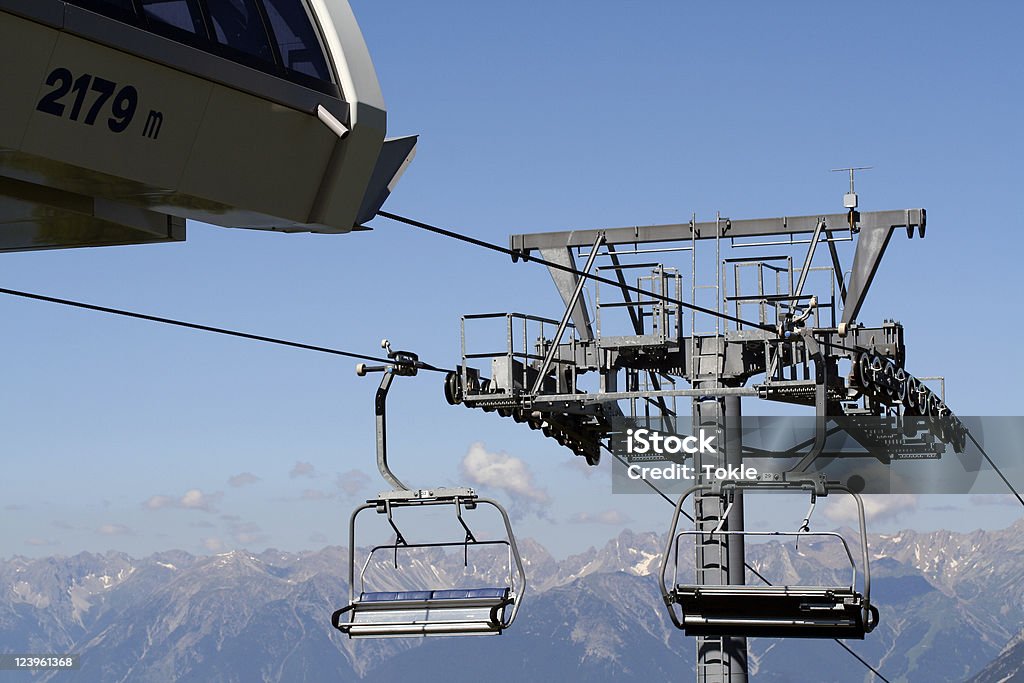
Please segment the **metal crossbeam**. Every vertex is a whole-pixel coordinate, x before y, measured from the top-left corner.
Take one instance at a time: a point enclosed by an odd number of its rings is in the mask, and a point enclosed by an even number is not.
[[[827,230],[849,229],[849,213],[836,214],[804,216],[711,221],[673,224],[575,230],[511,235],[510,246],[513,251],[526,252],[534,250],[574,247],[590,247],[602,232],[607,246],[657,243],[696,239],[756,237],[812,233],[821,221]],[[918,208],[869,212],[854,212],[854,225],[857,230],[863,224],[883,225],[894,229],[899,227],[925,229],[926,210]]]

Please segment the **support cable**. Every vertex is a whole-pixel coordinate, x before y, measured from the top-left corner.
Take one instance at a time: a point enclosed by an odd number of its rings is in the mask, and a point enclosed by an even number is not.
[[[542,258],[518,252],[508,248],[473,237],[384,211],[379,211],[377,215],[408,225],[487,249],[511,256],[515,258],[538,263],[547,267],[569,273],[581,278],[622,288],[617,281],[594,274],[588,274],[570,266],[552,262]],[[701,313],[721,318],[750,327],[772,332],[777,331],[774,327],[750,321],[711,309],[672,298],[658,293],[645,291],[637,287],[627,285],[625,288],[632,292],[689,309]]]
[[[839,645],[868,669],[879,679],[885,683],[893,683],[846,644],[839,639],[831,639]],[[644,483],[674,507],[676,504],[672,499],[654,484],[645,478]],[[769,580],[747,562],[744,560],[744,567],[768,586],[774,585]],[[602,444],[605,449],[623,465],[627,465],[625,459],[619,454],[612,451]],[[686,518],[695,523],[695,518],[684,510],[679,510]]]
[[[374,362],[395,365],[405,364],[400,361],[361,354],[349,351],[314,345],[205,325],[92,304],[6,288],[0,288],[0,293],[23,298],[68,306],[105,313],[181,327],[268,343]],[[439,372],[450,372],[449,370],[418,361],[416,367],[423,370]]]
[[[778,332],[774,326],[754,322],[657,293],[651,292],[598,275],[586,273],[573,267],[549,261],[540,257],[529,255],[467,235],[388,212],[378,211],[379,216],[433,233],[450,238],[526,261],[532,261],[550,268],[572,274],[580,278],[614,286],[619,289],[636,293],[671,304],[678,305],[690,310],[741,324],[750,327],[770,332]],[[856,349],[844,346],[838,343],[820,340],[821,343],[831,348],[855,353]]]
[[[1024,499],[1007,478],[1003,475],[1002,471],[998,468],[979,443],[969,429],[965,428],[967,435],[981,453],[985,459],[1014,495],[1021,504],[1024,505]]]

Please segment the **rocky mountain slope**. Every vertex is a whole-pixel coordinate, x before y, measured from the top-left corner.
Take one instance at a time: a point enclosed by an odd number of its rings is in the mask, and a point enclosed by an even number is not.
[[[0,562],[0,646],[4,652],[79,652],[83,662],[80,672],[39,674],[33,680],[116,681],[302,681],[345,680],[390,681],[416,672],[417,678],[501,681],[580,679],[597,681],[660,680],[690,675],[694,666],[694,643],[671,626],[656,588],[663,538],[653,533],[624,532],[601,547],[558,561],[535,542],[522,542],[531,588],[514,628],[497,638],[349,640],[329,627],[329,614],[347,599],[345,553],[338,547],[300,554],[238,551],[208,557],[169,551],[138,560],[116,552],[38,559],[14,558]],[[967,533],[905,533],[871,538],[874,598],[882,613],[882,625],[864,641],[848,644],[893,681],[962,681],[977,675],[979,683],[1007,680],[1024,669],[1024,642],[1019,634],[1024,614],[1024,520],[1004,530]],[[751,668],[759,681],[772,681],[813,680],[869,681],[870,673],[832,641],[752,639]],[[769,543],[747,545],[750,564],[773,581],[831,582],[845,576],[844,557],[832,544],[805,541],[798,547]],[[500,557],[474,559],[464,568],[462,554],[436,552],[415,559],[401,578],[387,578],[391,558],[370,565],[378,588],[500,583],[506,568]]]

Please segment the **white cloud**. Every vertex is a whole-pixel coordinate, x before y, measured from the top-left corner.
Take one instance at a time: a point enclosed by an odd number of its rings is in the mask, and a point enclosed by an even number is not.
[[[562,467],[573,471],[576,475],[580,475],[589,479],[598,471],[600,466],[592,466],[586,463],[585,458],[576,456],[566,460],[561,463]]]
[[[205,550],[213,552],[218,552],[224,549],[224,543],[218,538],[211,537],[202,539],[202,546]]]
[[[354,496],[367,487],[370,481],[370,477],[361,470],[353,469],[338,475],[335,484],[340,489],[349,497]]]
[[[180,503],[182,507],[190,509],[208,509],[210,503],[209,496],[204,495],[202,491],[198,489],[190,489],[180,498]]]
[[[227,483],[231,486],[236,488],[241,487],[259,482],[261,479],[249,472],[242,472],[229,478]]]
[[[1020,502],[1011,494],[974,494],[969,497],[970,504],[977,506],[1017,506]]]
[[[164,495],[154,495],[143,503],[144,507],[153,510],[167,508],[191,509],[214,513],[214,507],[224,495],[220,492],[206,494],[199,489],[190,489],[180,497]]]
[[[576,513],[569,518],[570,523],[585,523],[594,524],[617,525],[626,524],[632,521],[629,517],[618,510],[612,509],[596,513],[584,512],[580,512]]]
[[[310,462],[297,461],[289,473],[289,477],[293,479],[301,477],[312,478],[318,477],[319,475],[314,466]]]
[[[532,473],[524,461],[505,453],[494,453],[487,451],[483,442],[476,442],[471,445],[461,464],[463,473],[472,483],[505,491],[516,498],[534,503],[545,504],[551,501],[547,491],[534,485]]]
[[[255,522],[241,522],[232,525],[230,529],[231,536],[236,543],[242,545],[246,545],[260,542],[266,540],[267,536],[263,533],[261,528]]]
[[[883,520],[892,521],[907,513],[914,511],[918,508],[918,496],[914,494],[878,494],[862,496],[867,522]],[[848,495],[839,495],[835,500],[831,501],[825,510],[825,514],[832,522],[853,524],[858,523],[858,513],[855,499]]]
[[[51,546],[58,545],[57,541],[49,539],[45,539],[34,537],[26,540],[26,544],[32,546],[40,547],[45,546]]]
[[[112,536],[121,535],[130,535],[133,533],[131,529],[124,525],[108,523],[100,526],[97,530],[99,534]]]

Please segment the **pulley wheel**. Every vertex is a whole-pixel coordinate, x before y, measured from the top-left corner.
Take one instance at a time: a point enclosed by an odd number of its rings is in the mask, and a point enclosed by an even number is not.
[[[916,396],[919,386],[919,382],[914,376],[907,376],[907,377],[904,387],[904,394],[902,401],[905,407],[912,410],[917,409]]]
[[[881,384],[886,393],[889,397],[895,397],[897,394],[895,375],[895,367],[890,362],[884,362],[882,370]]]
[[[893,379],[895,383],[895,397],[900,403],[904,402],[907,394],[907,390],[908,376],[904,369],[898,367],[895,371]]]
[[[858,377],[860,384],[862,390],[866,391],[871,384],[870,360],[867,352],[862,352],[859,356],[857,361]]]
[[[456,372],[450,372],[445,376],[444,387],[444,395],[446,400],[449,405],[457,405],[463,402],[463,390],[460,375]]]

